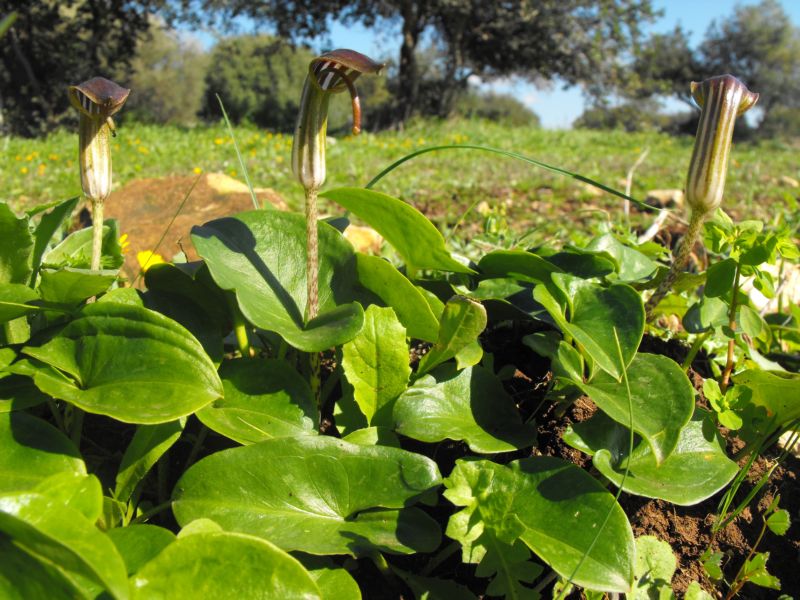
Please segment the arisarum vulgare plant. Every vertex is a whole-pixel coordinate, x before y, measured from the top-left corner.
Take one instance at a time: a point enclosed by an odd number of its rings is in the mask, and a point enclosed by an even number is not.
[[[68,91],[70,102],[80,112],[79,131],[79,159],[82,189],[84,194],[92,204],[93,235],[91,269],[100,270],[103,224],[103,206],[111,191],[112,177],[112,164],[109,137],[116,134],[112,116],[120,110],[126,101],[130,91],[105,78],[95,77],[78,85],[70,86]]]
[[[691,251],[699,236],[705,221],[721,204],[723,196],[735,120],[756,104],[760,94],[749,91],[745,84],[732,75],[722,75],[691,83],[692,97],[702,109],[686,183],[686,199],[691,211],[689,225],[668,273],[646,304],[648,317],[652,316],[653,310],[669,291],[678,275],[686,265]]]
[[[292,166],[293,172],[305,189],[305,209],[307,224],[307,284],[308,296],[305,316],[309,321],[318,315],[318,272],[317,195],[326,178],[326,160],[325,156],[328,112],[328,106],[331,94],[340,93],[346,90],[350,93],[353,113],[353,134],[359,134],[361,127],[361,112],[360,101],[354,82],[363,73],[377,74],[384,66],[353,50],[339,49],[324,54],[313,59],[310,63],[301,98],[292,151]]]

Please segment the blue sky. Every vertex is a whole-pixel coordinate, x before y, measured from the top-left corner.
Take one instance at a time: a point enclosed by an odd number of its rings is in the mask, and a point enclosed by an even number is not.
[[[500,92],[512,93],[538,114],[545,128],[567,128],[583,112],[584,102],[580,89],[576,87],[565,89],[557,84],[541,90],[523,80],[505,80],[492,83],[490,87]],[[758,4],[759,0],[653,0],[654,7],[663,11],[663,16],[646,28],[645,32],[670,32],[678,22],[690,33],[693,46],[700,42],[712,21],[726,18],[732,14],[736,6]],[[399,50],[399,29],[369,30],[359,25],[345,26],[334,23],[331,30],[331,41],[334,47],[346,47],[356,49],[375,57],[396,57]],[[800,27],[800,0],[782,0],[781,4],[793,23]],[[665,108],[682,108],[679,104],[671,104]],[[204,43],[208,43],[209,37],[202,36]]]

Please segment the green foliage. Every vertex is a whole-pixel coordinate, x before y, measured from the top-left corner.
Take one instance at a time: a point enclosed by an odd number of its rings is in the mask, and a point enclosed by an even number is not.
[[[644,320],[642,295],[658,284],[664,252],[655,242],[639,243],[609,198],[592,198],[594,222],[553,240],[546,235],[565,226],[539,197],[539,215],[525,202],[520,211],[551,227],[524,237],[512,228],[511,206],[474,182],[489,176],[518,177],[526,196],[551,183],[554,195],[589,203],[588,183],[619,199],[625,195],[594,180],[609,178],[611,146],[623,139],[641,144],[662,138],[580,133],[559,136],[470,122],[474,142],[505,136],[505,147],[530,139],[553,152],[561,138],[579,142],[571,163],[531,173],[500,164],[543,165],[507,150],[491,150],[502,162],[419,153],[438,135],[477,154],[483,143],[465,143],[441,124],[414,124],[405,133],[344,139],[331,147],[332,180],[349,185],[323,193],[335,225],[358,218],[386,240],[380,256],[361,255],[331,223],[319,224],[321,316],[306,319],[305,221],[297,212],[254,210],[194,227],[193,243],[202,260],[158,266],[144,276],[145,290],[117,289],[122,255],[115,222],[105,222],[102,271],[87,269],[87,231],[60,236],[77,203],[73,198],[18,214],[0,204],[0,307],[3,325],[0,366],[0,596],[61,598],[214,595],[357,598],[374,564],[392,586],[406,586],[420,598],[491,596],[535,598],[586,586],[589,599],[606,592],[667,599],[675,561],[665,544],[646,537],[635,541],[628,518],[608,487],[678,505],[693,505],[722,490],[739,471],[713,418],[696,408],[687,369],[702,348],[720,384],[708,377],[703,391],[723,424],[741,418],[742,428],[725,434],[758,446],[796,421],[797,376],[776,363],[800,348],[795,307],[761,317],[739,285],[746,276],[765,294],[779,296],[782,276],[765,265],[778,261],[786,268],[799,258],[790,225],[716,218],[707,228],[710,268],[682,278],[668,305],[683,314],[687,327],[668,335],[693,345],[684,366],[651,351],[665,332]],[[504,216],[480,233],[456,205],[431,220],[415,207],[427,194],[460,193],[474,185],[469,201],[487,199],[479,214]],[[260,178],[259,151],[276,161],[286,150],[283,136],[240,128],[242,157]],[[559,438],[591,457],[592,470],[544,453],[575,456],[558,447],[561,414],[580,395],[595,415],[573,423]],[[187,133],[184,142],[204,140],[191,159],[218,148],[220,164],[234,157],[223,129]],[[735,584],[776,585],[755,542]],[[790,516],[775,503],[766,510],[762,532],[787,533]],[[535,420],[542,411],[557,422],[540,448]],[[354,186],[370,180],[358,165],[364,161],[386,193]],[[731,342],[736,352],[727,378],[723,371]],[[744,469],[720,512],[726,516]],[[642,151],[628,145],[623,155],[633,159]],[[660,166],[673,155],[656,149]],[[404,148],[414,163],[393,156]]]
[[[176,31],[167,27],[157,19],[151,19],[148,37],[139,41],[128,73],[121,73],[118,80],[133,91],[125,106],[124,119],[133,119],[147,123],[189,125],[196,123],[205,98],[208,57],[196,41],[189,37],[183,37]]]
[[[540,123],[539,117],[521,101],[509,94],[481,93],[471,90],[459,98],[454,109],[454,115],[469,118],[476,118],[499,122],[511,126],[520,126],[537,127]]]
[[[440,484],[441,480],[435,463],[423,456],[389,447],[355,445],[327,436],[300,436],[273,440],[220,452],[204,459],[186,471],[174,490],[173,505],[177,521],[184,526],[198,518],[211,518],[226,530],[263,537],[285,550],[296,550],[319,555],[351,554],[360,555],[378,550],[404,554],[435,549],[439,542],[438,528],[431,518],[417,508],[410,506],[420,495]]]
[[[446,534],[461,543],[464,562],[481,562],[489,551],[481,536],[486,535],[504,542],[506,549],[519,539],[562,576],[569,577],[577,584],[598,590],[627,593],[632,586],[634,546],[633,536],[623,511],[602,485],[575,465],[551,457],[535,457],[512,462],[504,466],[488,461],[472,460],[458,461],[452,474],[445,481],[445,497],[457,506],[465,508],[450,518]],[[604,528],[596,543],[592,543],[598,527]]]
[[[44,0],[31,3],[24,0],[3,0],[0,4],[0,16],[16,10],[17,17],[5,35],[0,50],[1,127],[16,134],[29,136],[43,133],[73,118],[65,89],[95,75],[107,75],[127,70],[138,40],[144,38],[149,28],[148,14],[164,7],[166,3],[161,0],[141,0],[106,6],[100,11],[91,0],[78,0],[66,3],[55,0]]]
[[[208,68],[206,76],[206,92],[203,115],[212,118],[221,118],[221,113],[215,95],[219,94],[233,123],[249,121],[259,126],[279,131],[292,131],[297,112],[301,89],[307,73],[309,61],[314,55],[310,50],[303,48],[294,49],[278,38],[261,35],[252,35],[223,39],[214,48],[208,60]]]
[[[658,103],[654,100],[636,100],[610,107],[602,105],[587,108],[572,124],[574,128],[607,130],[614,129],[632,132],[655,131],[663,129],[667,124],[667,118],[660,114]]]
[[[621,425],[613,423],[604,413],[597,414],[589,420],[572,426],[564,438],[567,443],[593,456],[593,464],[605,477],[619,486],[622,482],[625,470],[629,468],[629,476],[625,481],[623,489],[629,493],[654,498],[660,498],[677,505],[690,506],[701,502],[716,493],[731,481],[738,472],[737,465],[725,454],[724,441],[713,426],[704,419],[705,413],[698,409],[689,424],[682,429],[677,445],[671,454],[659,465],[650,445],[643,441],[637,443],[632,453],[628,454],[629,430]]]

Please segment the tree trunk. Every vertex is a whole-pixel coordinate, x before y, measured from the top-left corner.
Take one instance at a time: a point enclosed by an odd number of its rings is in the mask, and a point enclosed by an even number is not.
[[[410,118],[417,105],[419,93],[419,73],[415,53],[422,27],[420,16],[420,8],[417,2],[404,2],[401,8],[402,28],[402,44],[400,52],[400,57],[398,77],[397,105],[396,118],[400,125]]]
[[[465,24],[464,19],[455,18],[447,29],[448,54],[447,66],[442,83],[442,92],[439,99],[439,104],[437,112],[439,117],[446,118],[452,113],[457,99],[465,84],[462,73],[464,63],[462,50]]]

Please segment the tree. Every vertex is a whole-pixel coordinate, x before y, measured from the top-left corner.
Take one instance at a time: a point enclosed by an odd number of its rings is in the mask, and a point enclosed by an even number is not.
[[[30,135],[38,133],[57,124],[65,115],[69,106],[66,88],[96,75],[109,76],[132,59],[137,41],[149,30],[148,15],[165,6],[166,0],[36,0],[0,0],[0,16],[16,10],[18,17],[0,44],[0,105],[4,112],[6,127],[15,133]]]
[[[299,0],[288,2],[277,0],[255,3],[244,0],[206,0],[204,6],[210,11],[221,11],[227,18],[241,14],[274,25],[278,33],[296,39],[321,37],[327,33],[329,18],[348,23],[359,22],[369,26],[382,23],[399,26],[401,39],[397,66],[396,115],[402,122],[417,108],[420,91],[420,77],[416,54],[424,32],[431,31],[446,58],[440,112],[445,114],[453,107],[454,90],[465,89],[463,84],[471,73],[490,78],[517,74],[533,80],[560,78],[567,83],[584,83],[596,90],[605,89],[618,79],[618,59],[638,37],[640,24],[653,16],[650,0],[514,0],[507,2],[487,2],[479,0]]]
[[[206,80],[205,116],[216,118],[222,117],[216,94],[221,96],[230,119],[236,123],[247,120],[260,126],[283,131],[293,130],[302,88],[313,53],[307,48],[292,48],[279,38],[263,35],[247,35],[224,39],[215,46],[211,54]]]
[[[125,117],[131,117],[144,122],[190,124],[196,121],[204,100],[205,90],[205,81],[208,57],[196,41],[181,35],[175,30],[168,27],[159,19],[153,19],[148,37],[140,39],[134,56],[129,65],[122,68],[116,79],[121,84],[133,90],[125,108]]]
[[[626,95],[638,99],[656,96],[674,96],[694,108],[689,83],[693,80],[703,79],[702,74],[708,69],[701,62],[696,51],[690,47],[688,36],[679,25],[672,32],[664,34],[654,34],[638,48],[628,80],[625,85]]]
[[[800,104],[800,30],[793,25],[781,5],[775,0],[764,0],[758,5],[737,7],[731,17],[711,26],[699,51],[708,74],[732,73],[761,95],[758,104],[767,119],[772,111],[778,107],[789,107],[798,108]]]

